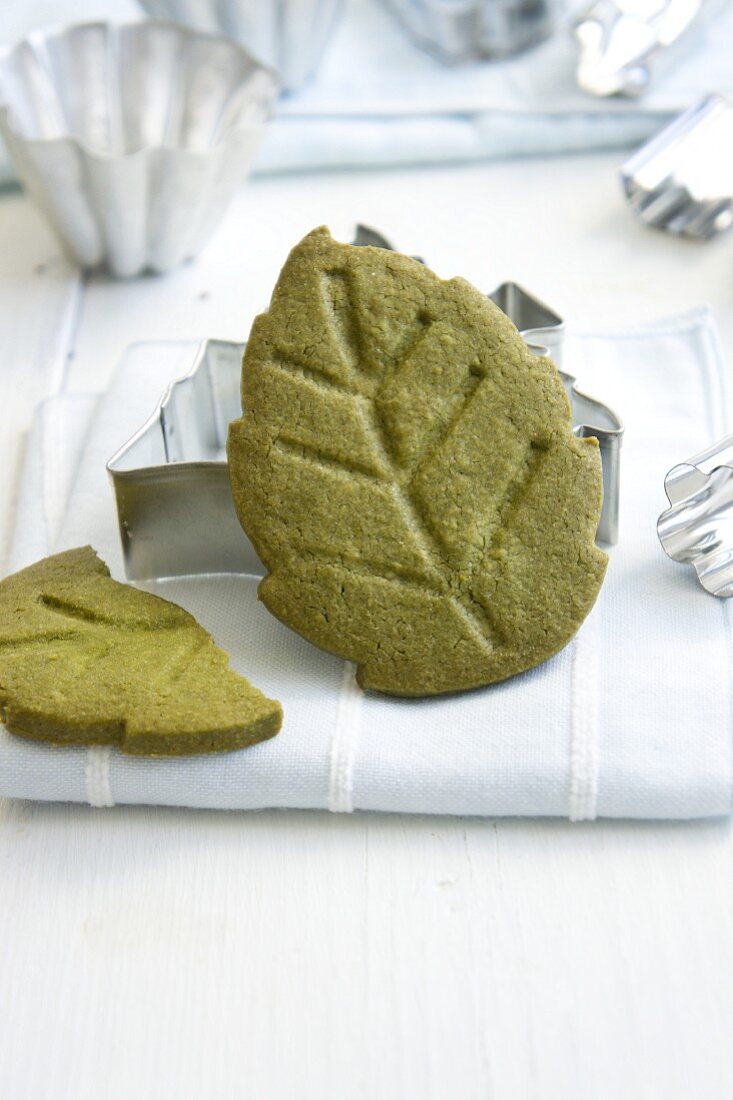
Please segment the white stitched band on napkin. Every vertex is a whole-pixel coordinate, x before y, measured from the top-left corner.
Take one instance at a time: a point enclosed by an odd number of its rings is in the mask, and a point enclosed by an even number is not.
[[[115,803],[110,786],[110,768],[111,746],[93,746],[88,747],[85,766],[85,777],[87,801],[91,806],[99,808],[113,807]]]
[[[360,730],[360,723],[363,692],[357,683],[355,677],[355,665],[346,661],[338,704],[335,728],[331,745],[331,762],[328,801],[328,807],[331,812],[353,813],[353,771],[355,754]]]
[[[571,721],[569,817],[571,821],[593,820],[596,816],[599,760],[598,731],[598,640],[595,614],[591,614],[574,640],[573,645],[571,684],[572,702]]]

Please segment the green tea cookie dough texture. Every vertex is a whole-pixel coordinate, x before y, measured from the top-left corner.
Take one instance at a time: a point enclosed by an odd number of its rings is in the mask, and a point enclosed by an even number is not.
[[[530,668],[559,651],[572,638],[596,599],[608,561],[593,541],[603,500],[600,456],[596,440],[574,438],[568,399],[553,363],[533,356],[506,315],[461,278],[443,281],[414,260],[381,249],[340,245],[322,228],[311,233],[289,254],[267,312],[256,319],[245,353],[242,380],[243,417],[230,426],[228,450],[233,492],[239,518],[268,571],[259,588],[260,597],[273,614],[319,647],[357,663],[360,685],[395,695],[420,696],[486,685]]]
[[[0,581],[0,716],[10,731],[28,738],[62,744],[117,744],[126,754],[173,755],[222,751],[248,746],[277,734],[282,722],[282,709],[228,667],[228,657],[188,612],[164,599],[111,580],[107,567],[88,546],[50,557]]]

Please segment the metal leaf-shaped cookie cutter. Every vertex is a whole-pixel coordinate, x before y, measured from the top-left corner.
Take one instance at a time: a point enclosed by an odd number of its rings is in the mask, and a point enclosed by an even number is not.
[[[664,550],[674,561],[693,565],[700,583],[707,592],[719,597],[733,597],[733,434],[670,470],[665,479],[665,489],[671,507],[660,515],[657,527],[659,539]]]
[[[115,493],[126,574],[132,579],[219,572],[262,574],[263,567],[237,519],[231,494],[225,451],[228,423],[240,415],[240,380],[243,344],[212,340],[201,343],[189,372],[169,385],[150,419],[110,458],[107,467]],[[595,436],[599,441],[603,465],[604,501],[597,540],[612,544],[618,539],[619,450],[624,427],[610,409],[576,390],[573,377],[560,372],[573,408],[574,432],[579,436]],[[517,323],[533,325],[522,333],[536,352],[543,355],[551,348],[555,359],[561,351],[563,323],[556,313],[514,283],[505,283],[490,295]],[[361,226],[354,242],[389,247],[382,236]]]

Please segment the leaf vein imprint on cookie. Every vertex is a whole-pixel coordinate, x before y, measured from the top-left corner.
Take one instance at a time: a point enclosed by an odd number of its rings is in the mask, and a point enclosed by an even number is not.
[[[148,592],[113,581],[107,568],[90,547],[80,547],[40,561],[0,581],[0,718],[11,733],[56,744],[117,744],[125,752],[140,755],[177,755],[244,748],[274,735],[281,726],[281,705],[269,699],[229,667],[228,655],[216,646],[211,636],[183,609]]]
[[[490,651],[504,636],[493,615],[466,591],[458,592],[450,591],[450,568],[444,548],[433,531],[424,510],[411,494],[411,483],[415,470],[397,463],[380,407],[380,394],[406,364],[415,348],[424,338],[431,323],[424,314],[418,314],[406,344],[396,356],[391,369],[385,372],[371,402],[367,426],[377,463],[388,470],[402,517],[418,548],[437,576],[433,592],[446,595],[479,644]],[[328,302],[326,316],[349,373],[363,376],[365,369],[361,348],[363,344],[359,336],[359,316],[354,304],[349,272],[332,272],[325,273],[322,283]],[[482,377],[473,373],[467,365],[465,385],[458,391],[447,421],[437,427],[434,438],[429,441],[430,454],[438,452],[451,432],[455,430]],[[354,474],[364,473],[350,462],[341,464],[344,470]]]
[[[405,256],[337,244],[323,227],[308,235],[289,255],[267,310],[256,319],[244,356],[242,379],[243,415],[229,426],[228,456],[236,510],[266,569],[258,595],[278,618],[323,649],[356,663],[361,686],[401,695],[437,694],[495,682],[542,662],[568,642],[595,601],[607,560],[593,542],[603,489],[597,442],[574,438],[568,399],[553,364],[533,356],[512,323],[485,297],[460,279],[443,280]]]
[[[343,394],[355,400],[362,398],[369,399],[373,395],[374,387],[371,381],[363,382],[357,379],[351,379],[347,385],[342,380],[327,375],[322,371],[316,370],[298,362],[286,355],[278,354],[269,361],[270,368],[287,376],[296,377],[305,383],[327,394]]]
[[[348,464],[337,457],[324,454],[314,447],[310,447],[306,444],[296,439],[292,439],[284,434],[279,434],[273,443],[274,449],[284,455],[289,455],[298,460],[312,464],[322,470],[327,470],[338,475],[363,477],[375,481],[386,481],[386,477],[376,469],[361,465],[352,458]]]

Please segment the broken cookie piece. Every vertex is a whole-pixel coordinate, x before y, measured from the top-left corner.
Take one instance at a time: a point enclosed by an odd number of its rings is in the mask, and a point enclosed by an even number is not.
[[[282,722],[282,708],[229,668],[227,655],[187,611],[163,599],[111,579],[108,568],[88,546],[46,558],[0,582],[0,716],[11,733],[56,744],[117,744],[124,753],[143,755],[177,755],[225,751],[249,746],[277,734]]]
[[[608,561],[594,542],[602,501],[601,461],[596,440],[574,437],[569,402],[553,363],[533,356],[509,318],[463,279],[443,281],[418,262],[383,249],[336,244],[325,229],[315,230],[293,249],[281,273],[268,312],[256,318],[244,356],[242,383],[243,416],[230,425],[228,453],[233,494],[240,521],[268,571],[259,588],[260,598],[277,617],[318,646],[356,663],[360,685],[396,695],[419,696],[483,686],[532,667],[559,651],[572,638],[596,599]]]

